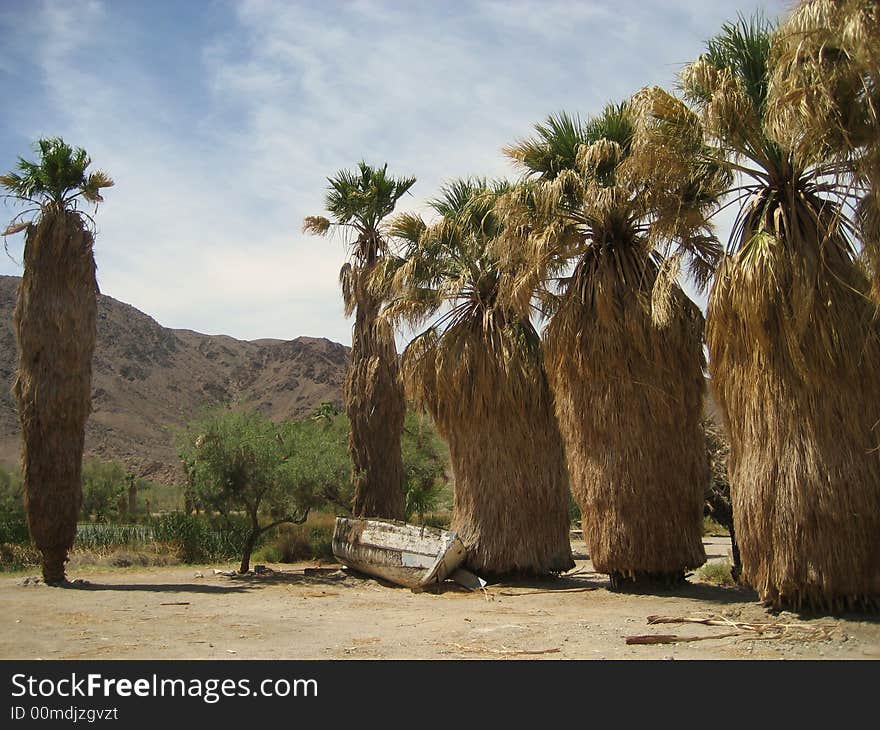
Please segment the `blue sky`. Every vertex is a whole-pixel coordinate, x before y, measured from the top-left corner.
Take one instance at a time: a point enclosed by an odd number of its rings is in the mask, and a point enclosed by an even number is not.
[[[471,175],[516,177],[500,148],[529,133],[532,124],[561,109],[587,116],[649,84],[671,85],[680,67],[697,56],[722,23],[760,8],[773,19],[790,5],[780,0],[569,0],[464,2],[228,0],[1,0],[0,11],[0,99],[0,169],[9,170],[39,136],[57,135],[88,150],[96,168],[107,170],[116,181],[97,214],[96,256],[102,292],[142,309],[164,325],[247,339],[322,336],[349,344],[351,323],[344,318],[336,276],[345,255],[341,240],[313,238],[300,233],[303,216],[322,213],[326,176],[364,160],[419,179],[400,209],[421,209],[447,178]],[[21,275],[19,265],[0,254],[0,274]],[[20,261],[22,236],[7,239],[11,256]],[[0,204],[0,213],[10,219],[17,210]],[[718,221],[721,236],[729,219]]]

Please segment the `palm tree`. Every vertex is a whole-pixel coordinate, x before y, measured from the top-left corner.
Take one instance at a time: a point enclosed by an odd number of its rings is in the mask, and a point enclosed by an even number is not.
[[[393,321],[406,321],[412,326],[430,325],[407,346],[402,359],[403,376],[411,397],[429,412],[449,445],[455,484],[452,526],[468,548],[468,567],[483,574],[554,574],[573,568],[568,527],[568,489],[563,448],[542,363],[539,338],[527,315],[519,314],[498,302],[499,280],[507,273],[492,248],[504,227],[493,211],[495,199],[507,189],[504,183],[489,184],[481,180],[458,180],[445,186],[440,197],[429,204],[441,218],[430,226],[414,213],[396,217],[391,228],[403,245],[402,257],[388,262],[384,276],[392,292],[385,315]]]
[[[664,122],[669,145],[706,142],[710,159],[739,173],[740,183],[729,190],[739,215],[710,294],[706,331],[712,383],[730,438],[729,470],[736,533],[742,557],[743,576],[770,605],[832,609],[875,602],[880,588],[880,460],[875,429],[880,401],[880,374],[873,365],[880,359],[880,332],[867,278],[858,264],[855,226],[845,212],[856,205],[855,189],[837,176],[839,164],[825,142],[808,143],[806,135],[771,136],[768,112],[774,103],[770,90],[773,26],[760,16],[724,25],[720,34],[708,42],[706,53],[682,72],[682,84],[686,99],[696,108],[698,119],[662,92],[655,93],[655,115]]]
[[[834,173],[840,182],[865,193],[858,202],[856,219],[861,225],[861,240],[871,274],[874,299],[880,301],[880,148],[880,6],[872,0],[804,0],[779,29],[774,45],[768,109],[768,132],[782,145],[809,154],[810,147],[839,165]]]
[[[96,299],[98,294],[90,217],[78,207],[80,200],[96,204],[103,201],[100,190],[114,184],[103,171],[86,172],[91,160],[82,148],[73,148],[59,138],[44,138],[34,146],[41,159],[35,163],[19,158],[18,171],[0,176],[0,183],[12,198],[29,205],[7,228],[6,235],[25,230],[24,269],[13,320],[19,348],[19,363],[14,388],[23,436],[22,460],[28,523],[31,535],[42,556],[42,572],[46,584],[57,585],[65,583],[65,562],[74,540],[82,495],[81,473],[85,426],[91,407],[91,363],[96,335]]]
[[[707,231],[702,212],[713,205],[712,186],[719,174],[715,168],[693,169],[686,161],[642,145],[635,105],[627,103],[607,106],[602,114],[586,122],[562,113],[535,127],[537,134],[505,150],[524,169],[524,180],[503,204],[509,227],[518,233],[507,242],[508,251],[521,251],[530,264],[507,288],[522,312],[536,293],[549,320],[543,334],[545,362],[567,455],[570,484],[582,511],[585,540],[596,570],[610,574],[613,586],[684,580],[685,571],[706,561],[701,536],[704,486],[709,476],[700,422],[703,393],[702,315],[676,282],[683,257],[699,280],[706,281],[717,245]],[[659,181],[657,169],[670,179]]]
[[[405,412],[405,404],[393,331],[379,316],[383,296],[366,286],[371,274],[387,253],[387,245],[382,228],[383,221],[394,209],[397,202],[415,184],[415,178],[395,178],[387,173],[387,165],[376,169],[361,161],[356,171],[341,170],[330,181],[324,204],[334,221],[318,216],[306,217],[303,231],[323,236],[335,228],[350,231],[354,236],[348,243],[351,260],[344,265],[340,273],[346,316],[355,313],[350,364],[344,387],[344,396],[351,427],[349,449],[353,463],[354,498],[353,511],[354,516],[402,519],[404,515],[404,480],[400,442]]]

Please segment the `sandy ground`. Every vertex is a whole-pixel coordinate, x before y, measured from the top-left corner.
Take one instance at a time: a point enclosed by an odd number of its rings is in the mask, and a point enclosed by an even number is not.
[[[325,565],[324,570],[306,575],[304,569],[315,564],[280,565],[267,575],[235,577],[214,574],[214,569],[233,566],[181,566],[161,568],[82,569],[72,576],[89,582],[79,589],[61,589],[24,583],[25,574],[0,577],[0,658],[88,659],[101,658],[358,659],[362,658],[621,659],[880,659],[880,618],[867,616],[817,617],[765,611],[751,592],[741,588],[724,588],[696,582],[675,590],[638,595],[610,592],[606,576],[593,572],[582,542],[575,541],[577,568],[558,581],[492,585],[482,592],[469,593],[450,583],[437,593],[415,593]],[[691,624],[647,624],[647,616],[723,617],[740,625],[728,627]],[[625,637],[646,634],[720,638],[660,645],[626,645]],[[705,539],[710,560],[724,559],[730,543],[721,537]],[[741,624],[766,621],[786,627],[756,633]]]

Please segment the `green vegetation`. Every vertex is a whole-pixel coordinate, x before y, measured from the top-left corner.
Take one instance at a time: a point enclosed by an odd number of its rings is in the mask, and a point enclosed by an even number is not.
[[[279,528],[271,539],[267,540],[265,545],[255,553],[256,559],[266,563],[291,563],[309,559],[334,561],[332,550],[332,537],[335,525],[335,517],[329,514],[312,514],[303,525],[284,525]]]
[[[38,141],[39,162],[19,161],[18,172],[0,176],[11,197],[32,206],[13,220],[6,233],[26,231],[25,268],[14,320],[21,356],[15,387],[24,438],[24,478],[0,469],[0,563],[18,566],[40,551],[46,583],[60,584],[75,533],[82,549],[167,545],[185,562],[241,557],[246,572],[253,552],[272,561],[328,557],[333,511],[444,524],[449,470],[455,475],[452,523],[469,547],[469,564],[481,572],[557,573],[571,564],[567,527],[580,519],[593,564],[613,582],[676,582],[705,559],[700,530],[729,530],[733,562],[703,566],[701,578],[729,586],[741,576],[768,605],[834,610],[880,606],[880,462],[877,458],[880,342],[880,15],[870,0],[803,0],[779,28],[759,14],[725,24],[679,77],[679,95],[651,86],[584,119],[564,112],[551,116],[505,150],[522,172],[518,181],[451,180],[429,204],[432,220],[408,213],[386,221],[415,181],[362,163],[329,179],[324,203],[331,218],[308,217],[303,230],[318,235],[345,231],[349,257],[340,274],[346,316],[355,315],[344,415],[325,403],[308,419],[275,424],[255,413],[224,411],[193,421],[180,436],[186,490],[140,482],[116,463],[82,462],[83,428],[89,411],[96,287],[90,219],[77,209],[79,199],[96,204],[112,181],[102,172],[86,174],[89,156],[55,138]],[[726,432],[700,422],[707,370]],[[706,320],[682,287],[682,269],[709,295]],[[730,206],[736,217],[726,247],[716,238],[712,216]],[[398,362],[393,327],[424,327]],[[430,418],[406,411],[403,386]],[[144,525],[122,525],[148,512],[162,513]]]
[[[98,522],[106,522],[112,517],[124,516],[127,512],[128,489],[127,476],[124,467],[115,462],[108,462],[93,459],[84,461],[82,470],[83,496],[81,516],[85,518],[91,518]]]
[[[698,578],[703,581],[709,583],[722,586],[735,586],[737,582],[732,573],[732,566],[728,559],[718,562],[705,563],[697,572]]]
[[[405,418],[402,440],[402,456],[405,479],[405,519],[410,522],[416,515],[420,523],[425,524],[426,514],[436,509],[439,505],[446,482],[446,472],[449,461],[448,447],[439,435],[430,419],[424,414],[408,411]]]
[[[332,454],[330,432],[313,419],[277,425],[255,412],[218,411],[190,424],[179,439],[179,448],[193,499],[211,514],[217,514],[237,543],[240,529],[242,558],[239,572],[248,573],[252,553],[262,535],[283,523],[300,524],[306,520],[310,511],[324,502],[326,493],[337,485],[347,472],[346,464],[327,458]],[[239,513],[244,515],[246,528],[239,528]],[[190,544],[188,534],[183,534],[184,545]]]

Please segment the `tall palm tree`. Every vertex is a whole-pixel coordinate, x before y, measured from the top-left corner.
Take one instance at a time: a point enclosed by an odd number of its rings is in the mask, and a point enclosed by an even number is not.
[[[415,326],[430,325],[407,346],[402,361],[404,380],[412,397],[429,411],[449,446],[455,481],[453,527],[468,548],[468,566],[483,574],[553,574],[573,568],[568,529],[568,489],[564,452],[542,363],[539,337],[528,317],[502,305],[498,299],[499,282],[506,272],[492,246],[504,228],[493,209],[496,198],[506,190],[506,184],[460,179],[445,186],[440,197],[429,204],[440,218],[430,226],[418,215],[397,216],[391,228],[403,245],[400,259],[390,260],[384,276],[392,282],[386,317]]]
[[[602,114],[585,122],[562,113],[535,127],[537,134],[510,147],[506,152],[524,169],[524,180],[503,204],[509,227],[517,233],[507,241],[507,251],[521,251],[530,264],[507,288],[522,312],[536,292],[549,321],[543,333],[545,364],[554,395],[556,412],[566,448],[571,489],[581,506],[585,539],[596,570],[610,574],[613,586],[684,580],[685,571],[706,561],[701,536],[704,485],[709,477],[700,419],[704,392],[701,313],[676,283],[682,258],[688,260],[696,277],[705,282],[717,245],[707,232],[702,212],[713,205],[712,185],[717,183],[717,170],[690,168],[685,157],[675,158],[642,145],[635,105],[609,105]],[[669,178],[655,183],[658,169]]]
[[[324,203],[333,220],[318,216],[306,217],[303,231],[323,236],[334,229],[348,230],[353,236],[347,243],[351,260],[344,265],[340,273],[346,316],[355,313],[350,364],[344,387],[346,407],[351,426],[349,449],[352,458],[354,487],[353,514],[357,516],[404,519],[404,479],[400,442],[405,412],[405,404],[393,331],[379,315],[383,295],[367,286],[372,273],[388,252],[382,222],[393,210],[398,201],[415,184],[415,177],[396,178],[388,174],[386,166],[374,168],[361,161],[355,171],[341,170],[331,179]]]
[[[770,90],[773,26],[760,16],[724,25],[720,34],[708,42],[705,54],[682,72],[685,98],[695,107],[698,119],[659,91],[655,96],[657,118],[664,120],[668,144],[693,144],[694,134],[708,145],[710,159],[739,173],[740,183],[731,189],[731,203],[739,206],[737,221],[710,295],[706,330],[712,382],[730,438],[729,470],[736,532],[742,557],[743,577],[769,605],[830,609],[874,603],[880,590],[880,462],[876,424],[880,415],[880,330],[867,278],[857,262],[856,230],[845,210],[856,205],[854,188],[837,177],[838,163],[825,142],[807,143],[804,135],[771,136],[768,112],[774,103]]]
[[[880,5],[872,0],[803,0],[779,28],[774,44],[768,111],[768,131],[783,146],[804,151],[815,149],[838,165],[834,173],[840,182],[863,194],[858,201],[855,219],[861,224],[861,241],[871,273],[874,298],[880,302]]]
[[[40,139],[34,147],[41,158],[35,163],[19,158],[18,171],[0,176],[0,183],[11,197],[29,206],[7,227],[6,234],[25,231],[24,269],[13,320],[19,348],[18,372],[13,388],[23,435],[22,460],[28,524],[32,537],[42,556],[42,572],[46,584],[57,585],[65,583],[65,562],[74,540],[82,495],[81,473],[85,426],[91,407],[91,362],[96,336],[96,300],[98,292],[93,251],[94,238],[88,214],[78,208],[80,201],[97,204],[103,201],[100,191],[114,183],[103,171],[86,172],[91,160],[83,149],[71,147],[59,138]]]

